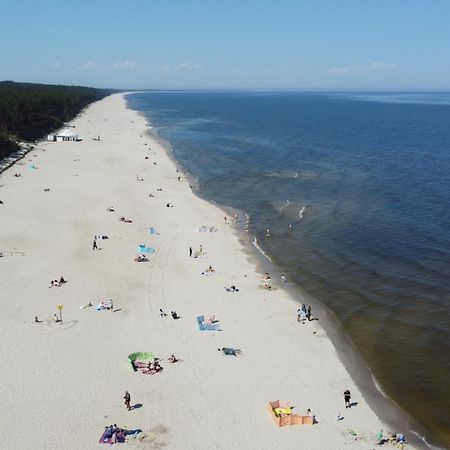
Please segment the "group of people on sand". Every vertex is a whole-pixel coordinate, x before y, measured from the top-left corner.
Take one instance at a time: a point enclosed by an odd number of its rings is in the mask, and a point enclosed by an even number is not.
[[[304,325],[306,321],[310,321],[312,320],[311,315],[311,305],[302,304],[300,308],[297,311],[297,321],[302,323]]]
[[[54,287],[59,287],[68,282],[61,276],[59,280],[52,280],[50,283],[49,288]]]
[[[239,292],[239,289],[234,285],[229,286],[231,287],[225,287],[225,290],[228,292]]]
[[[123,442],[124,436],[126,435],[127,431],[118,427],[115,423],[114,425],[110,425],[106,427],[105,426],[105,431],[103,435],[103,442],[109,442],[116,443],[120,441]]]
[[[114,306],[113,305],[113,301],[111,298],[106,302],[101,301],[101,303],[97,306],[97,310],[108,310],[113,311]]]
[[[170,314],[172,318],[172,319],[176,320],[181,318],[176,311],[172,310],[171,310]],[[168,314],[164,312],[162,308],[160,308],[159,311],[160,317],[163,318],[167,317],[168,315]]]
[[[194,252],[191,246],[189,248],[189,257],[192,257],[197,258],[205,255],[205,253],[203,251],[203,245],[201,244],[199,248],[199,250]]]

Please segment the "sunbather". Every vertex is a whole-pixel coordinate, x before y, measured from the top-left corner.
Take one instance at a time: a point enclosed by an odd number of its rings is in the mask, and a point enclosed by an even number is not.
[[[176,312],[177,311],[171,311],[171,315],[174,320],[177,319],[181,318],[180,317]]]
[[[240,349],[229,348],[225,348],[225,347],[217,350],[220,352],[220,351],[225,355],[227,355],[236,356],[242,353]]]
[[[239,289],[235,287],[237,286],[233,285],[229,287],[230,288],[225,287],[226,291],[229,292],[239,292]]]
[[[211,265],[210,265],[206,270],[201,273],[203,275],[207,274],[205,275],[213,274],[215,271]]]
[[[81,309],[86,309],[84,308],[95,306],[90,302],[86,305],[84,305],[79,308]]]
[[[179,361],[175,356],[173,353],[168,359],[169,362],[171,363],[175,363]]]
[[[128,219],[123,216],[119,218],[119,220],[125,223],[131,223],[134,222],[130,219]]]

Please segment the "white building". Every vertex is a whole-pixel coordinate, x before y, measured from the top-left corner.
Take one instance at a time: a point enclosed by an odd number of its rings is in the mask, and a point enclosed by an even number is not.
[[[72,130],[68,128],[66,128],[55,134],[53,135],[48,135],[47,141],[56,141],[60,142],[67,141],[76,141],[80,138],[78,138],[78,134],[76,133]]]

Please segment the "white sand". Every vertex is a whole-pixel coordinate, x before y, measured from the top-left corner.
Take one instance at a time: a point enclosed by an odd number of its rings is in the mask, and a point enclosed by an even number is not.
[[[122,95],[114,95],[94,104],[74,122],[82,143],[46,143],[0,176],[0,200],[0,251],[25,251],[25,255],[0,257],[1,315],[1,449],[96,449],[104,426],[115,423],[123,427],[143,429],[141,436],[126,446],[175,449],[253,449],[293,448],[315,449],[374,449],[375,435],[381,429],[388,430],[373,413],[338,358],[331,342],[316,320],[303,326],[295,321],[298,304],[281,288],[270,292],[260,288],[261,276],[249,260],[232,226],[224,224],[224,212],[193,195],[186,180],[177,181],[176,167],[159,144],[145,134],[145,119],[127,108]],[[290,400],[301,415],[310,407],[320,423],[313,426],[274,427],[267,409],[268,400]],[[163,372],[153,376],[133,372],[127,362],[127,354],[137,351],[153,351],[163,359],[173,353],[184,360],[173,365],[162,360]],[[223,328],[222,332],[199,332],[195,316],[215,314]],[[114,312],[79,308],[90,301],[96,304],[111,297],[120,311]],[[157,249],[147,263],[134,263],[137,245],[143,243]],[[240,358],[222,356],[216,349],[228,345],[243,349]],[[129,412],[125,409],[122,398],[126,389],[141,407]],[[349,388],[358,406],[346,411],[341,393]],[[179,320],[158,317],[161,306],[167,312],[174,309],[183,317]],[[201,243],[206,254],[203,258],[188,258],[188,246],[198,249]],[[51,320],[58,304],[63,304],[63,327]],[[109,240],[97,242],[102,250],[92,251],[93,234],[108,234]],[[49,281],[63,275],[69,282],[63,286],[48,289]],[[217,233],[200,233],[195,229],[202,225],[217,225]],[[213,277],[199,275],[210,264],[217,270]],[[228,294],[223,287],[235,284],[241,292]],[[146,230],[154,225],[161,235],[151,237]],[[134,219],[130,225],[118,220],[121,215]],[[348,430],[355,430],[359,439],[355,442]],[[340,423],[335,419],[338,411],[345,417]],[[33,324],[36,315],[45,323]],[[145,181],[136,181],[137,172]],[[105,210],[114,205],[114,214]],[[100,134],[101,142],[92,140]]]

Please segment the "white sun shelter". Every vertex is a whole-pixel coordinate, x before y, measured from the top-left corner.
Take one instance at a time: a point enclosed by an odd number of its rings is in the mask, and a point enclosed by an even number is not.
[[[67,128],[66,128],[56,133],[48,136],[48,141],[56,141],[60,142],[71,141],[78,141],[79,139],[78,134],[71,129]]]

